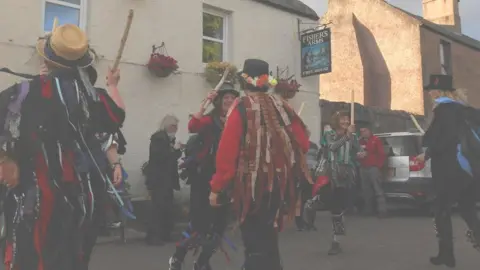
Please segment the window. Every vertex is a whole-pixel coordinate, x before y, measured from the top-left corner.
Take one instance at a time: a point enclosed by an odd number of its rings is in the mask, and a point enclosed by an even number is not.
[[[440,57],[441,69],[441,73],[445,75],[452,75],[451,56],[451,45],[450,43],[443,40],[441,40],[440,43]]]
[[[52,30],[54,18],[57,17],[59,25],[66,24],[74,24],[82,28],[85,28],[85,22],[86,0],[44,0],[44,24],[43,29],[45,32],[49,32]]]
[[[227,16],[218,12],[208,11],[205,10],[203,13],[203,28],[202,51],[202,59],[204,63],[215,61],[225,61],[226,56],[227,44],[226,45],[227,37]]]

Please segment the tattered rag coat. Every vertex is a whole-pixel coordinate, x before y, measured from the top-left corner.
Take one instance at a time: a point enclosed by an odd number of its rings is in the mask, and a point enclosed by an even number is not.
[[[87,269],[88,260],[84,258],[84,242],[91,230],[95,198],[100,189],[91,188],[100,180],[104,186],[111,185],[105,172],[106,164],[105,154],[95,134],[102,133],[116,134],[125,119],[125,112],[115,104],[104,89],[94,88],[83,80],[76,69],[55,75],[37,76],[30,80],[15,85],[0,93],[0,138],[3,150],[11,158],[15,160],[19,168],[20,178],[17,186],[8,190],[7,194],[3,196],[6,222],[6,239],[4,253],[5,266],[7,270],[68,270]]]

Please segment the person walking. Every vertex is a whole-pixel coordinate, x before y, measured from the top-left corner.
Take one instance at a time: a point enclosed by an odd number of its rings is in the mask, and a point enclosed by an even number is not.
[[[269,66],[267,62],[257,59],[247,59],[240,74],[240,84],[246,95],[235,102],[232,106],[218,148],[216,160],[216,171],[211,180],[210,204],[218,207],[220,195],[232,188],[233,203],[240,222],[240,228],[245,249],[244,270],[281,270],[282,268],[278,243],[278,231],[283,228],[283,218],[287,214],[292,220],[295,214],[297,194],[296,189],[298,179],[307,179],[311,182],[306,159],[309,143],[305,127],[300,118],[284,99],[266,92],[275,82],[269,75]]]
[[[160,245],[164,242],[170,241],[172,231],[174,226],[173,213],[174,190],[180,190],[178,170],[178,160],[182,154],[181,147],[181,143],[176,141],[176,135],[179,121],[177,117],[173,115],[166,115],[161,122],[159,129],[151,137],[148,164],[146,170],[146,185],[151,197],[151,214],[146,237],[147,244],[152,245]]]
[[[170,270],[180,270],[185,257],[189,249],[194,248],[201,247],[202,249],[194,266],[194,270],[211,270],[210,259],[221,244],[222,239],[227,226],[228,210],[228,204],[219,208],[212,208],[209,203],[210,186],[209,181],[216,170],[215,161],[219,142],[223,131],[227,113],[234,101],[239,96],[239,92],[235,90],[234,85],[226,81],[218,91],[211,91],[208,95],[207,100],[212,102],[214,108],[209,112],[205,114],[206,109],[202,103],[200,111],[193,115],[188,124],[188,128],[191,133],[198,133],[194,139],[191,153],[186,158],[188,164],[186,169],[191,172],[188,180],[191,185],[190,198],[190,225],[184,233],[193,236],[188,239],[183,239],[177,246],[174,254],[169,260]]]
[[[355,183],[356,171],[356,159],[361,158],[365,155],[359,146],[358,139],[355,134],[355,125],[350,123],[349,111],[338,111],[332,115],[331,126],[333,130],[325,132],[322,143],[324,150],[326,153],[329,167],[328,174],[331,192],[327,202],[331,215],[333,231],[333,236],[331,246],[328,252],[329,255],[336,255],[342,252],[340,245],[340,240],[345,234],[344,215],[349,205],[351,190]]]
[[[95,200],[106,193],[106,187],[112,187],[116,182],[111,182],[107,175],[108,166],[106,156],[96,135],[105,133],[112,135],[118,132],[125,119],[125,108],[117,87],[120,73],[116,70],[110,70],[108,77],[108,90],[94,87],[97,77],[97,72],[93,66],[95,57],[90,49],[87,36],[77,25],[67,24],[53,28],[50,34],[37,42],[37,52],[43,59],[48,71],[44,74],[15,85],[0,93],[2,112],[0,139],[0,182],[6,185],[9,191],[4,201],[6,221],[6,239],[4,251],[5,270],[29,270],[33,269],[56,270],[88,270],[89,254],[95,242],[85,243],[90,237],[95,238],[95,229],[100,225],[95,222],[98,209]]]
[[[475,151],[475,149],[462,149],[468,136],[472,131],[466,122],[473,122],[480,123],[480,118],[477,110],[469,106],[463,92],[454,88],[452,76],[446,75],[430,75],[430,84],[425,89],[434,102],[433,120],[423,138],[423,145],[428,148],[425,153],[421,154],[416,158],[416,162],[423,162],[430,158],[434,190],[437,195],[434,202],[435,216],[435,225],[439,249],[438,255],[429,259],[433,265],[444,265],[455,268],[456,264],[453,247],[453,238],[451,212],[454,204],[458,203],[459,212],[469,228],[467,233],[468,239],[480,252],[480,222],[476,208],[476,200],[479,196],[478,163],[471,163],[472,159],[468,159],[469,151]]]
[[[360,145],[363,150],[361,155],[359,154],[361,186],[363,201],[363,210],[365,214],[370,215],[374,214],[374,200],[375,198],[377,209],[377,213],[379,217],[385,217],[387,214],[386,198],[382,186],[382,178],[381,169],[385,163],[386,157],[384,150],[382,141],[374,135],[368,125],[360,126]]]

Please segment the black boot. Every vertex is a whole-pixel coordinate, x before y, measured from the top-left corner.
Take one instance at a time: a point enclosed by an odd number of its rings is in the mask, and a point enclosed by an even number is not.
[[[342,249],[339,242],[335,241],[334,240],[331,244],[331,246],[328,252],[328,255],[337,255],[341,253],[342,251]]]
[[[297,231],[304,231],[305,229],[305,225],[304,221],[301,216],[296,216],[295,219],[296,224],[297,228]]]
[[[196,262],[194,265],[193,270],[212,270],[212,269],[209,263],[205,265],[203,265],[203,266],[199,264]]]
[[[453,268],[456,266],[456,262],[453,251],[453,243],[452,241],[448,241],[440,240],[439,243],[439,252],[437,256],[436,257],[432,257],[431,256],[430,261],[432,264],[437,266],[444,265],[448,267]]]
[[[182,261],[178,259],[174,256],[173,256],[169,258],[169,270],[181,270],[182,266]]]
[[[473,230],[468,230],[466,234],[468,242],[470,242],[476,250],[480,251],[480,237],[477,237]]]

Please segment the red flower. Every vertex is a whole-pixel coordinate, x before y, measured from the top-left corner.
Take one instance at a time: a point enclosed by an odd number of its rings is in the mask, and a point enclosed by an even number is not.
[[[278,90],[289,91],[295,92],[298,91],[301,85],[295,80],[291,80],[289,81],[285,79],[280,79],[279,78],[278,83],[275,88]]]
[[[173,71],[178,69],[177,61],[173,58],[172,57],[157,53],[152,53],[150,57],[150,59],[147,65],[149,69],[170,69]]]

